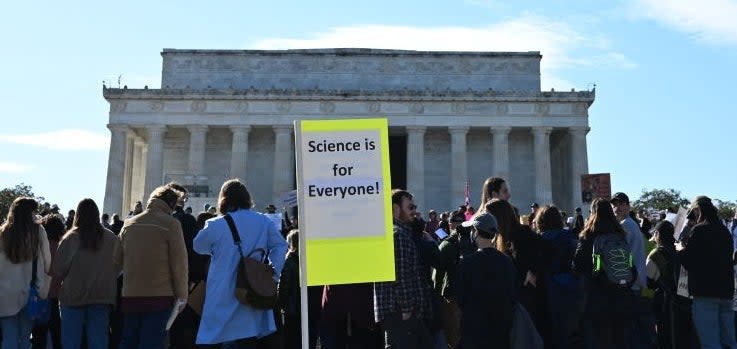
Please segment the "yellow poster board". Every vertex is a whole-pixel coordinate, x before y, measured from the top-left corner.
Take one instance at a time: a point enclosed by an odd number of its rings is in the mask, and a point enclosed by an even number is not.
[[[387,119],[344,119],[340,120],[309,120],[295,121],[295,145],[299,210],[300,248],[302,275],[302,285],[331,285],[395,280],[389,151]]]

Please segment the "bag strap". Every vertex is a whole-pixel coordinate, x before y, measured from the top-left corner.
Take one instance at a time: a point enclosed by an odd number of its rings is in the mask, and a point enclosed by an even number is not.
[[[227,213],[224,217],[229,227],[235,244],[238,248],[239,253],[242,258],[247,257],[242,253],[241,240],[239,234],[234,222],[233,218]],[[269,259],[269,251],[261,248],[257,248],[250,252],[250,253],[246,256],[250,258],[253,254],[257,252],[261,252],[262,256],[261,261],[264,262]]]
[[[241,246],[241,240],[233,219],[230,215],[231,214],[226,214],[224,217],[228,225],[234,242],[237,247],[239,253],[242,259],[244,257],[243,254]]]

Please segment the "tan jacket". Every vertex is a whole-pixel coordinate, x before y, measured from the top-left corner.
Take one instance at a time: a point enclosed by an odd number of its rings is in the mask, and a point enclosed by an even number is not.
[[[171,208],[161,199],[151,199],[147,205],[147,209],[138,215],[126,220],[119,236],[122,243],[122,249],[118,249],[115,257],[116,261],[122,260],[124,279],[122,293],[122,297],[155,297],[172,296],[177,298],[186,299],[188,294],[188,275],[187,252],[181,226],[178,220],[171,215]]]
[[[4,248],[0,245],[0,317],[4,317],[16,315],[27,303],[32,274],[33,262],[29,261],[17,264],[10,262],[4,252]],[[49,270],[51,262],[51,258],[47,236],[43,227],[39,225],[39,249],[37,253],[38,258],[36,275],[37,279],[36,285],[38,289],[40,297],[46,298],[49,290],[49,283],[50,279],[47,273]]]
[[[114,255],[120,247],[120,240],[109,230],[105,228],[98,250],[82,249],[79,234],[75,229],[66,234],[60,243],[52,267],[52,274],[64,281],[58,298],[62,306],[79,306],[95,304],[115,304],[117,289],[117,277],[120,272],[120,265],[114,263]]]

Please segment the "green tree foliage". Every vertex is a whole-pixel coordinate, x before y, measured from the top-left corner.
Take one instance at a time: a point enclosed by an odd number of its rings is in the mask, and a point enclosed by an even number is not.
[[[38,200],[42,201],[45,199],[42,197],[36,197],[32,191],[31,186],[22,183],[11,188],[5,188],[0,190],[0,222],[4,221],[7,216],[9,208],[14,200],[18,197],[24,196],[38,199]]]
[[[717,206],[719,218],[723,219],[730,218],[734,217],[735,213],[735,209],[737,209],[737,205],[735,202],[727,201],[723,201],[718,199],[714,199],[713,202]]]
[[[662,210],[671,209],[678,210],[679,207],[688,207],[689,201],[681,195],[680,191],[673,189],[656,189],[650,190],[644,189],[638,199],[634,201],[632,206],[637,210],[641,209],[648,210]]]

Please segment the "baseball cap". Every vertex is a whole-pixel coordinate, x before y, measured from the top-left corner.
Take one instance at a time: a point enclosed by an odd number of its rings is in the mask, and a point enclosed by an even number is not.
[[[467,227],[474,227],[478,231],[489,233],[493,235],[498,231],[498,227],[497,222],[495,218],[492,214],[488,213],[484,213],[474,217],[472,220],[463,223],[462,226]]]
[[[612,197],[610,201],[613,203],[616,202],[622,202],[628,204],[630,203],[629,197],[624,193],[622,192],[616,192]]]

